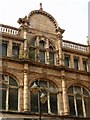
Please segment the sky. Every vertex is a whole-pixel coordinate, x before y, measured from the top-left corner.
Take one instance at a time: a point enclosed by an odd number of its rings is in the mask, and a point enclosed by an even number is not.
[[[63,35],[63,39],[82,44],[87,44],[88,28],[88,4],[89,0],[0,0],[0,24],[3,24],[19,28],[20,25],[17,22],[18,19],[21,18],[22,18],[27,15],[27,17],[29,13],[34,10],[38,10],[40,7],[40,5],[38,4],[42,3],[43,10],[47,12],[53,16],[57,22],[60,28],[64,29],[65,31]]]

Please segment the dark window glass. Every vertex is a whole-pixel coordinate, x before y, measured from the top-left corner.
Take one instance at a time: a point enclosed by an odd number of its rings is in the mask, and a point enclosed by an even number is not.
[[[49,60],[50,64],[54,64],[54,54],[55,53],[51,52],[49,54]]]
[[[35,49],[32,47],[30,47],[29,52],[29,57],[31,60],[35,60]]]
[[[68,69],[70,60],[69,56],[65,56],[64,61],[65,61],[65,65]]]
[[[54,50],[52,46],[49,46],[49,52],[50,50],[49,55],[49,62],[50,64],[54,64]]]
[[[51,112],[57,114],[57,95],[55,94],[51,94],[50,92],[50,104]]]
[[[9,92],[9,109],[12,110],[18,110],[18,90],[14,88],[12,90],[10,87]]]
[[[74,96],[70,96],[68,97],[69,101],[69,105],[70,115],[72,116],[76,115],[75,110],[74,100]]]
[[[30,91],[31,95],[30,98],[31,102],[30,103],[32,113],[33,112],[39,112],[39,101],[40,99],[41,113],[48,113],[49,112],[57,114],[57,94],[55,93],[57,93],[54,85],[49,83],[49,82],[41,80],[40,81],[36,80],[35,82],[38,86],[38,87],[42,88],[39,90],[41,91],[35,94],[31,92]],[[47,96],[45,97],[46,99],[45,103],[43,103],[43,99],[41,97],[43,94]],[[32,82],[31,87],[33,84]],[[40,93],[40,97],[39,95]]]
[[[87,71],[87,61],[83,61],[83,70],[86,71]]]
[[[19,56],[19,46],[17,45],[13,45],[12,52],[12,57],[14,58],[18,58]]]
[[[73,86],[70,86],[68,89],[68,93],[73,93]]]
[[[78,58],[74,58],[74,67],[77,71],[79,69],[78,66]]]
[[[76,102],[77,108],[78,116],[83,116],[83,110],[82,103],[82,99],[80,95],[77,95],[76,98]]]
[[[48,110],[47,99],[45,103],[40,102],[42,103],[40,103],[41,105],[41,113],[48,113]]]
[[[40,41],[39,43],[40,49],[44,49],[45,45],[45,42],[44,41]]]
[[[84,95],[88,95],[89,97],[89,94],[87,90],[83,88],[83,93]]]
[[[31,108],[31,112],[38,112],[38,94],[33,94],[31,91],[31,96],[30,100],[31,98],[31,104],[30,102]]]
[[[0,102],[2,102],[2,107],[0,105],[0,110],[2,108],[3,110],[7,110],[5,109],[10,110],[18,110],[18,86],[15,80],[11,77],[7,75],[1,75],[4,77],[2,77],[4,81],[4,84],[2,85],[0,85],[0,94],[1,92],[0,98],[1,98]]]
[[[35,45],[35,39],[33,39],[32,41],[31,39],[30,46],[34,47]]]
[[[7,56],[7,44],[6,43],[2,43],[2,56]]]
[[[74,92],[77,93],[81,93],[81,87],[79,86],[74,86]]]
[[[45,52],[44,51],[40,51],[39,58],[40,56],[40,61],[41,63],[45,63]]]
[[[9,84],[13,86],[18,86],[17,82],[11,77],[9,77]]]
[[[85,97],[84,100],[85,106],[86,116],[90,117],[90,99],[89,99]]]
[[[2,109],[5,110],[6,108],[6,90],[2,90]],[[0,89],[0,91],[1,91],[1,90]]]

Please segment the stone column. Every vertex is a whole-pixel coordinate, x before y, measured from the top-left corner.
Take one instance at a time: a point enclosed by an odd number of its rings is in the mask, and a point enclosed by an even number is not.
[[[29,92],[28,79],[28,64],[25,64],[24,67],[24,111],[29,111]]]
[[[49,42],[47,38],[46,41],[46,53],[45,60],[46,62],[44,63],[49,64]]]
[[[61,87],[58,93],[58,113],[59,115],[63,115],[63,103],[62,96],[62,92]]]
[[[64,65],[64,62],[62,52],[62,40],[58,39],[58,44],[59,54],[58,52],[59,56],[59,65]]]
[[[82,70],[83,70],[83,61],[82,56],[80,56],[79,63],[79,69]]]
[[[61,71],[61,75],[62,85],[62,92],[63,104],[63,113],[64,115],[68,115],[69,113],[68,101],[68,97],[66,87],[65,75],[64,71]]]
[[[19,89],[18,94],[19,92],[18,96],[19,98],[18,97],[19,101],[18,111],[21,112],[23,111],[23,86],[19,86]]]
[[[70,68],[74,68],[74,57],[72,53],[70,56]]]
[[[19,57],[21,60],[24,56],[24,47],[23,43],[21,43],[19,53]]]
[[[27,43],[27,39],[25,39],[24,44],[24,58],[27,59],[28,58],[28,54]]]
[[[8,44],[7,53],[8,58],[9,57],[12,57],[12,40],[10,40]]]

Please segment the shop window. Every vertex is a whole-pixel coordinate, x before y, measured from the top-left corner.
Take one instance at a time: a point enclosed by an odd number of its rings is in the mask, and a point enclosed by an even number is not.
[[[34,94],[31,90],[30,88],[30,92],[31,94],[30,98],[31,112],[39,112],[39,99],[40,101],[39,97],[39,93],[41,96],[42,92],[41,94],[42,91],[45,95],[46,97],[47,98],[45,103],[42,103],[40,100],[41,108],[41,113],[43,114],[44,113],[48,113],[57,114],[57,91],[54,85],[51,83],[44,80],[37,80],[35,81],[31,84],[31,88],[34,83],[38,85],[36,86],[40,86],[38,87],[41,88],[41,92],[38,92]]]
[[[0,82],[0,93],[3,93],[1,94],[0,95],[0,102],[3,104],[0,104],[1,106],[0,105],[0,110],[10,110],[17,111],[18,109],[18,85],[16,81],[16,80],[11,77],[7,75],[2,75]]]
[[[80,86],[70,86],[68,89],[68,95],[69,105],[70,115],[73,116],[88,117],[90,117],[90,95],[88,91],[84,88]]]

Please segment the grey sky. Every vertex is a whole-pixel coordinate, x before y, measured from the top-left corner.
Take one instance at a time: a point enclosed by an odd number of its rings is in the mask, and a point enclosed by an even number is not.
[[[67,40],[72,41],[83,44],[86,44],[86,40],[87,40],[86,36],[88,35],[88,0],[1,0],[0,5],[0,23],[12,26],[19,27],[19,26],[17,22],[18,18],[23,17],[26,15],[27,15],[33,10],[39,9],[39,5],[41,1],[42,2],[43,8],[43,10],[51,14],[56,20],[58,24],[61,28],[65,29],[65,33],[63,35],[63,39]]]

